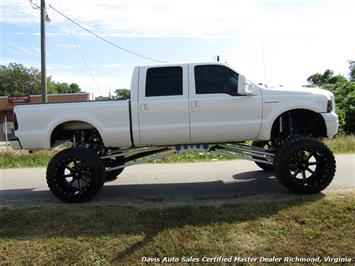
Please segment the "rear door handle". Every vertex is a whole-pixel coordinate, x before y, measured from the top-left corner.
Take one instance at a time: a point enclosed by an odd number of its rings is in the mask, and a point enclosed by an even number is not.
[[[146,103],[141,103],[140,106],[140,112],[143,113],[144,113],[148,111],[148,107]]]
[[[191,101],[191,111],[198,111],[199,109],[199,105],[198,101]]]

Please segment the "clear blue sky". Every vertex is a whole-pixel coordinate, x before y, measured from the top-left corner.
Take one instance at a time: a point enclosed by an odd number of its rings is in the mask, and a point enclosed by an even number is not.
[[[321,72],[328,68],[347,76],[348,60],[355,60],[355,0],[240,0],[138,0],[134,1],[124,0],[89,1],[79,0],[66,1],[62,0],[47,0],[47,2],[84,26],[119,45],[144,55],[172,63],[181,62],[211,61],[217,55],[255,82],[264,82],[275,85],[295,86],[305,84],[308,76],[315,72]],[[125,87],[129,87],[131,73],[134,66],[154,63],[128,54],[92,36],[63,18],[48,8],[48,14],[51,20],[47,25],[47,51],[48,73],[57,81],[78,83],[85,91],[93,92],[95,96],[108,94],[109,90]],[[40,68],[39,10],[33,9],[28,0],[1,0],[1,26],[0,63],[5,65],[11,62],[20,63]],[[80,52],[86,60],[98,85],[97,87],[82,59]],[[39,0],[32,2],[39,4]]]

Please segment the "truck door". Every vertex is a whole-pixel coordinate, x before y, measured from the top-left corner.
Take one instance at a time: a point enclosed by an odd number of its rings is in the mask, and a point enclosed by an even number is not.
[[[139,81],[138,110],[140,138],[141,145],[159,145],[182,144],[190,142],[189,115],[188,94],[188,68],[186,64],[185,65],[150,67],[141,67],[139,73]]]
[[[189,64],[189,84],[190,92],[189,96],[191,139],[192,143],[207,143],[226,142],[241,141],[256,138],[259,132],[261,125],[262,109],[262,98],[259,91],[257,96],[242,96],[237,94],[238,79],[239,74],[222,64],[209,65]]]

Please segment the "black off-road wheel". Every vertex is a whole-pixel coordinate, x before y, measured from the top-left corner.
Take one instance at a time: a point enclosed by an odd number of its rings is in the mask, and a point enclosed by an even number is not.
[[[254,141],[252,144],[252,146],[258,147],[268,150],[272,149],[271,148],[271,142],[261,141]],[[273,172],[273,165],[271,164],[267,164],[260,162],[256,162],[254,163],[262,169],[268,172]]]
[[[291,192],[299,194],[313,194],[318,193],[326,188],[331,182],[335,174],[336,164],[333,154],[326,145],[317,139],[308,137],[295,136],[288,139],[280,146],[275,155],[274,160],[274,172],[279,182]]]
[[[70,148],[60,152],[54,156],[48,165],[47,170],[47,182],[51,192],[59,199],[66,202],[76,203],[89,201],[91,199],[97,194],[102,187],[105,181],[105,165],[93,151],[76,148]]]

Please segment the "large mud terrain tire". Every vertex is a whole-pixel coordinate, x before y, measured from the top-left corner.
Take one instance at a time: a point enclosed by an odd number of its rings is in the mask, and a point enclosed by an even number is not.
[[[252,144],[252,146],[254,146],[266,149],[267,150],[268,150],[272,147],[271,146],[269,142],[258,141],[254,141]],[[271,164],[267,164],[260,162],[256,162],[255,160],[255,164],[265,171],[269,172],[273,172],[273,165]]]
[[[47,170],[47,182],[51,192],[59,199],[66,202],[84,202],[88,201],[95,196],[102,187],[105,181],[105,168],[104,164],[95,153],[90,151],[76,148],[70,148],[60,152],[54,156],[48,165]]]
[[[331,182],[334,176],[336,167],[334,156],[327,146],[319,140],[314,138],[297,136],[295,137],[291,137],[282,144],[277,151],[274,160],[274,171],[275,175],[281,184],[293,193],[302,194],[313,194],[318,193],[326,188]]]

